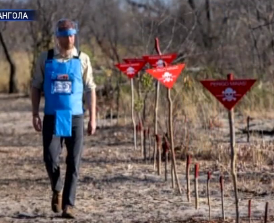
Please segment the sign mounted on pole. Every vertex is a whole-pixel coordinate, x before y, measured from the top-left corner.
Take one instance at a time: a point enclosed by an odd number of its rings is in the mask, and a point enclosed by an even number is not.
[[[171,54],[155,55],[145,55],[143,56],[144,60],[148,62],[152,67],[157,67],[159,68],[164,67],[165,63],[168,65],[172,63],[173,61],[177,56],[176,52]]]
[[[122,72],[130,78],[130,79],[135,77],[136,74],[144,67],[145,63],[146,62],[136,62],[134,63],[129,63],[119,64],[115,64],[116,67]]]
[[[233,79],[232,75],[230,73],[227,80],[204,80],[200,81],[204,87],[224,105],[224,107],[230,110],[233,108],[250,89],[254,84],[257,81],[254,79]]]
[[[147,74],[148,73],[155,78],[160,82],[166,87],[168,88],[172,88],[177,79],[181,73],[185,66],[185,64],[176,64],[178,65],[174,65],[161,68],[155,68],[146,70]]]

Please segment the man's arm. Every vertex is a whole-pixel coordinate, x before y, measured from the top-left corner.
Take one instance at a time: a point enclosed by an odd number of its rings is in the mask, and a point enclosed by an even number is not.
[[[44,65],[44,60],[45,54],[41,54],[37,61],[36,68],[35,66],[35,71],[33,75],[31,87],[31,93],[32,111],[32,115],[34,116],[38,116],[39,114],[39,108],[41,97],[41,91],[43,83],[44,72],[44,68],[43,63]]]
[[[32,115],[34,116],[38,116],[39,114],[39,108],[41,96],[41,91],[42,90],[38,89],[37,88],[32,86],[31,93],[32,109]]]
[[[85,92],[85,100],[87,104],[87,108],[89,112],[89,120],[94,123],[96,120],[96,91],[95,89],[91,89],[91,91]]]
[[[93,73],[91,64],[88,55],[84,55],[86,56],[85,60],[85,64],[83,72],[84,86],[84,94],[86,106],[88,110],[89,114],[89,120],[93,123],[95,123],[96,119],[96,85],[94,81]]]

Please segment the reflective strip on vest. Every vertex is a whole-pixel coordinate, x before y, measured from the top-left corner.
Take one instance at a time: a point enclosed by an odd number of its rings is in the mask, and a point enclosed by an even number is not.
[[[78,115],[83,114],[83,105],[82,101],[83,91],[83,83],[81,69],[81,64],[80,59],[74,58],[66,62],[59,62],[54,59],[50,60],[46,60],[45,67],[44,84],[45,104],[44,113],[47,115],[54,115],[57,110],[70,110],[72,113],[72,115]]]

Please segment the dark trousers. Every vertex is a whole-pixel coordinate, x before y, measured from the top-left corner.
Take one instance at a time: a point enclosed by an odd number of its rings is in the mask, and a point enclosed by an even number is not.
[[[72,123],[72,136],[62,138],[54,136],[55,119],[54,116],[45,115],[43,121],[43,155],[46,168],[51,184],[52,191],[60,191],[63,189],[63,197],[62,202],[63,210],[66,205],[74,206],[75,202],[77,181],[78,181],[79,170],[81,157],[83,149],[84,121],[84,117],[81,115],[77,116],[73,116]],[[65,182],[63,187],[63,182],[60,173],[59,158],[61,154],[62,150],[62,140],[67,148],[66,167]]]

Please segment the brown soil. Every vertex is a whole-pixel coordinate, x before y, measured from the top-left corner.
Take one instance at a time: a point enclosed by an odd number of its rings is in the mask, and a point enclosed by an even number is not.
[[[144,163],[139,149],[134,151],[131,134],[131,126],[99,126],[95,135],[91,137],[85,136],[85,148],[83,156],[77,193],[76,208],[77,220],[65,220],[52,212],[50,206],[51,192],[42,157],[41,135],[33,130],[31,122],[30,102],[28,98],[1,96],[0,101],[0,166],[2,174],[0,176],[0,222],[132,222],[137,223],[183,222],[232,222],[235,217],[235,209],[232,182],[229,172],[224,172],[225,184],[225,211],[226,221],[221,221],[221,199],[219,185],[219,171],[216,167],[216,161],[199,160],[200,167],[199,188],[199,209],[195,210],[194,195],[193,172],[194,164],[191,168],[191,203],[187,202],[185,191],[185,160],[177,160],[178,172],[183,194],[179,195],[171,186],[170,173],[167,182],[164,181],[164,164],[162,168],[162,175],[158,176],[151,162]],[[239,190],[241,222],[248,222],[247,215],[247,208],[248,200],[252,198],[252,222],[263,222],[265,203],[269,201],[269,222],[273,221],[273,207],[274,203],[273,194],[273,165],[261,166],[256,173],[247,165],[239,171]],[[208,209],[206,191],[206,179],[208,170],[213,171],[210,193],[211,197],[211,215],[213,220],[208,221]],[[61,162],[62,173],[65,174],[65,148]],[[107,120],[105,125],[109,124]]]

